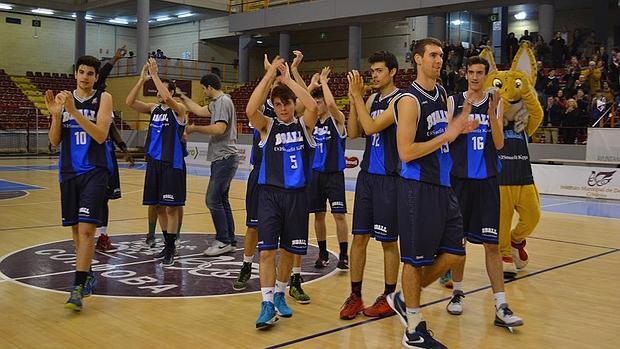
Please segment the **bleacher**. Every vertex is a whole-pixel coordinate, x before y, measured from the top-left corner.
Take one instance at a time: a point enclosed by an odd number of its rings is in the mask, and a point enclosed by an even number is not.
[[[21,90],[11,79],[3,69],[0,69],[0,128],[4,130],[22,129],[35,128],[36,110],[34,105]],[[39,118],[39,127],[49,127],[47,120],[43,118]]]

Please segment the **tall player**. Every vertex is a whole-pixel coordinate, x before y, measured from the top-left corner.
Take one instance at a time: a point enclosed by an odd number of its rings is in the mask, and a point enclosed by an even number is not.
[[[167,223],[167,228],[164,232],[164,240],[165,246],[161,254],[163,258],[162,265],[167,266],[174,264],[176,234],[179,228],[180,208],[185,205],[186,189],[185,165],[183,154],[182,136],[187,120],[187,111],[184,105],[173,98],[176,88],[173,82],[165,79],[161,80],[158,75],[157,61],[151,57],[143,68],[140,78],[127,97],[125,103],[135,110],[142,113],[150,113],[151,117],[146,143],[147,167],[145,178],[143,201],[143,205],[159,205],[157,210],[159,221]],[[151,77],[158,91],[157,96],[159,103],[147,103],[137,100],[137,96],[143,85]]]
[[[399,315],[406,328],[402,342],[404,346],[415,348],[445,348],[445,346],[433,338],[422,318],[420,301],[421,287],[428,285],[464,258],[462,220],[456,196],[450,187],[450,172],[452,163],[448,146],[461,132],[468,132],[477,127],[477,121],[468,121],[467,117],[456,118],[448,124],[446,91],[436,83],[443,61],[442,43],[435,38],[427,38],[416,42],[413,53],[417,71],[417,78],[395,102],[394,111],[397,122],[397,146],[402,165],[398,187],[398,223],[401,259],[404,264],[401,283],[404,291],[390,294],[387,299],[390,305]],[[463,115],[470,115],[471,104],[466,104],[462,109]]]
[[[328,85],[328,79],[330,72],[330,67],[324,67],[320,75],[320,88],[315,88],[311,94],[318,106],[319,118],[313,132],[316,145],[312,166],[312,175],[308,190],[309,202],[309,212],[315,214],[315,231],[319,247],[319,256],[315,264],[315,268],[324,268],[329,261],[326,239],[326,202],[328,199],[335,222],[340,251],[337,268],[341,270],[348,270],[348,230],[345,215],[347,211],[346,203],[344,173],[345,163],[345,143],[347,135],[345,125],[345,116],[338,108],[334,97]]]
[[[360,312],[369,317],[381,317],[393,314],[385,296],[395,291],[398,278],[399,256],[397,240],[398,236],[396,213],[396,187],[398,175],[399,161],[396,146],[396,130],[393,113],[386,112],[391,101],[399,92],[393,80],[398,70],[397,58],[390,52],[380,51],[372,54],[369,58],[373,87],[379,92],[370,96],[365,103],[363,99],[364,91],[363,82],[356,71],[348,75],[351,104],[348,126],[349,138],[356,138],[366,134],[366,144],[360,171],[356,184],[352,231],[353,239],[350,254],[350,267],[351,293],[345,302],[339,314],[341,319],[353,319]],[[371,236],[381,243],[384,254],[384,274],[385,286],[384,291],[371,307],[365,308],[362,299],[362,284],[366,258],[366,249]]]
[[[75,280],[65,307],[77,311],[82,311],[83,299],[91,294],[95,276],[89,273],[94,252],[94,237],[96,226],[101,223],[103,206],[106,194],[106,189],[111,169],[111,159],[105,143],[112,118],[112,98],[109,93],[93,89],[98,77],[100,63],[97,58],[90,56],[81,56],[76,63],[75,77],[77,81],[77,88],[73,92],[63,91],[54,97],[53,91],[46,91],[45,101],[52,118],[48,137],[53,146],[61,145],[59,172],[62,212],[62,226],[71,226],[77,254]]]
[[[503,147],[504,141],[502,113],[499,95],[496,90],[493,94],[484,91],[483,87],[489,68],[489,63],[476,55],[468,59],[466,64],[467,72],[468,90],[448,98],[448,119],[450,120],[462,110],[466,101],[472,104],[471,114],[458,116],[472,120],[478,120],[479,127],[467,134],[462,134],[452,143],[450,151],[453,163],[451,174],[451,184],[457,196],[463,220],[464,233],[469,243],[484,244],[486,267],[494,294],[496,314],[494,324],[505,327],[520,326],[524,323],[519,317],[514,316],[507,303],[504,285],[502,264],[498,246],[499,212],[500,203],[498,182],[496,177],[501,167],[498,158],[497,151]],[[462,284],[465,265],[464,257],[452,270],[453,280],[453,296],[446,308],[451,315],[462,315],[464,294]]]
[[[284,317],[292,317],[292,311],[286,303],[285,292],[292,268],[294,254],[300,255],[307,254],[308,222],[307,200],[305,192],[310,168],[310,155],[315,145],[311,133],[317,118],[317,105],[308,92],[291,79],[289,69],[282,59],[276,58],[257,87],[253,92],[246,107],[246,112],[251,123],[261,135],[259,147],[263,151],[258,182],[260,186],[258,213],[258,225],[260,260],[260,278],[262,297],[261,312],[256,322],[256,328],[261,329],[269,327],[278,319],[277,315]],[[265,102],[261,98],[269,87],[269,83],[276,74],[276,69],[281,72],[281,85],[274,88],[270,96],[278,118],[274,119],[265,116],[257,109]],[[305,111],[302,117],[295,118],[295,101],[296,97],[305,105]],[[276,276],[275,255],[280,247],[280,258]]]

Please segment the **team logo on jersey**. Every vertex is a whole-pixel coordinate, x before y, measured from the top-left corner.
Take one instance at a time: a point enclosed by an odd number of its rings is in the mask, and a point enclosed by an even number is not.
[[[94,292],[94,296],[149,297],[198,297],[240,294],[260,291],[258,271],[258,258],[254,259],[252,266],[252,275],[245,290],[237,292],[232,289],[232,284],[236,279],[243,263],[243,237],[237,237],[237,247],[234,252],[214,257],[205,256],[203,252],[207,246],[206,240],[214,240],[214,234],[183,233],[177,249],[179,253],[172,266],[162,267],[160,260],[154,258],[163,249],[163,238],[157,239],[157,246],[151,249],[144,244],[144,234],[124,235],[111,235],[113,249],[103,253],[95,252],[92,267],[98,281]],[[4,256],[0,261],[0,276],[33,287],[64,292],[68,291],[73,283],[76,259],[73,240],[64,240],[30,247]],[[302,258],[302,272],[305,282],[317,280],[329,274],[336,268],[337,256],[330,253],[331,262],[324,269],[314,269],[314,262],[318,256],[319,248],[309,245],[307,258]],[[296,243],[306,246],[306,240],[300,239]]]
[[[290,131],[292,132],[287,132],[277,133],[275,136],[275,145],[277,146],[281,144],[286,144],[303,142],[303,137],[301,131]]]

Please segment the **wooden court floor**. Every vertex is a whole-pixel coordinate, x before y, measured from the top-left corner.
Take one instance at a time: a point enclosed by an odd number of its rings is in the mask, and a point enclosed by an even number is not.
[[[31,287],[5,277],[0,280],[0,348],[249,348],[272,347],[317,348],[399,348],[404,328],[396,317],[374,320],[361,316],[351,321],[340,320],[337,312],[350,291],[348,274],[332,273],[303,287],[312,298],[312,304],[300,305],[288,300],[295,313],[291,319],[282,319],[269,331],[256,331],[254,327],[261,299],[258,293],[229,296],[163,299],[102,297],[96,295],[85,300],[84,312],[76,314],[63,309],[67,294]],[[481,247],[469,246],[465,280],[466,297],[464,314],[456,317],[446,313],[445,304],[452,292],[434,283],[423,291],[424,315],[436,337],[451,348],[618,348],[617,335],[620,331],[620,220],[546,212],[528,244],[531,262],[519,278],[505,286],[512,310],[524,318],[525,325],[512,334],[504,329],[493,326],[493,303]],[[60,227],[60,209],[57,170],[45,168],[57,160],[47,158],[31,159],[1,158],[0,163],[0,179],[41,187],[22,197],[0,201],[0,257],[32,246],[71,238],[70,229]],[[115,234],[145,234],[147,211],[141,204],[144,171],[134,169],[121,169],[123,197],[111,203],[111,223],[109,229],[113,239]],[[183,232],[214,233],[214,228],[204,201],[204,195],[209,178],[205,176],[188,176],[187,200]],[[369,306],[383,289],[383,271],[382,250],[378,243],[370,241],[363,290],[364,302]],[[245,228],[244,180],[234,180],[230,194],[238,235],[243,235]],[[328,249],[338,251],[333,220],[328,216]],[[353,193],[346,193],[350,213],[353,206]],[[310,223],[310,243],[317,243]],[[1,170],[12,166],[12,171]]]

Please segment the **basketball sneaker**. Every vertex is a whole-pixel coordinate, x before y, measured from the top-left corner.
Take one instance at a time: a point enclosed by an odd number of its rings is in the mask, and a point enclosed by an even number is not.
[[[165,247],[163,252],[164,252],[163,258],[162,263],[161,261],[162,266],[170,266],[174,264],[174,257],[176,254],[176,249],[173,247]]]
[[[511,242],[512,255],[515,265],[517,269],[522,269],[527,266],[529,257],[526,249],[525,248],[526,244],[526,240],[524,240],[520,243]]]
[[[235,247],[234,247],[230,244],[225,243],[217,240],[215,240],[212,245],[207,248],[203,253],[207,256],[217,256],[231,252],[235,252]]]
[[[89,270],[88,275],[86,281],[83,288],[82,294],[83,298],[85,298],[91,296],[96,286],[96,278],[94,272],[90,271]]]
[[[319,255],[315,263],[315,268],[320,269],[325,268],[329,263],[329,255],[327,251],[321,251],[320,250]]]
[[[410,332],[406,328],[403,338],[402,343],[405,347],[410,348],[425,348],[442,349],[447,347],[438,341],[434,339],[431,331],[427,329],[425,321],[421,321],[416,327],[415,332]]]
[[[105,251],[113,249],[109,236],[105,234],[102,234],[98,237],[96,245],[96,250],[101,251]]]
[[[517,270],[513,261],[512,257],[502,257],[504,279],[513,279],[515,278],[517,274]]]
[[[65,305],[65,308],[70,309],[76,311],[81,311],[83,307],[82,298],[83,300],[83,286],[79,285],[74,285],[76,286],[73,286],[70,292],[70,296]]]
[[[338,269],[341,271],[345,272],[349,270],[348,260],[348,256],[340,256],[339,259],[337,266],[337,270]]]
[[[378,317],[380,318],[390,316],[394,314],[394,312],[388,303],[386,297],[386,295],[382,294],[376,298],[374,304],[368,307],[363,310],[363,314],[368,317]]]
[[[452,315],[461,315],[463,311],[463,298],[465,298],[465,296],[462,290],[457,290],[453,291],[453,296],[451,300],[449,302],[446,307],[447,312]]]
[[[362,298],[358,296],[354,293],[351,294],[346,300],[341,308],[340,313],[340,319],[350,320],[355,318],[358,314],[364,310],[364,306]]]
[[[292,317],[293,313],[292,309],[287,305],[284,292],[277,292],[275,293],[274,294],[274,303],[276,311],[278,315],[287,318]]]
[[[496,309],[496,314],[495,318],[494,325],[502,327],[515,327],[523,325],[523,320],[519,317],[515,316],[506,303],[502,303],[500,307]]]
[[[235,291],[239,291],[244,289],[247,287],[247,283],[250,278],[251,278],[252,270],[252,262],[248,263],[244,262],[238,277],[233,283],[233,288]]]
[[[147,234],[147,236],[145,240],[145,244],[150,248],[154,248],[156,245],[156,239],[154,234]]]
[[[311,301],[310,296],[305,293],[301,286],[303,280],[300,274],[293,274],[291,277],[289,291],[289,295],[295,299],[298,303],[303,304],[309,304]]]
[[[449,270],[439,278],[439,284],[447,288],[453,288],[452,277],[452,275],[451,270]]]
[[[264,300],[261,304],[261,311],[257,320],[256,321],[256,329],[264,329],[268,328],[274,324],[278,319],[274,303],[269,302]]]
[[[406,328],[408,324],[406,313],[406,306],[404,301],[402,298],[401,291],[397,291],[399,292],[394,292],[387,295],[386,298],[389,305],[399,316],[401,322]]]

